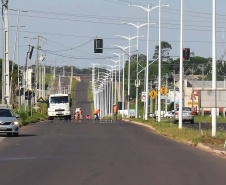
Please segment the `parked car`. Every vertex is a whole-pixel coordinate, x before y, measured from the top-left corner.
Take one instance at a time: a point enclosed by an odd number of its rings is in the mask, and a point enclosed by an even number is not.
[[[7,108],[0,107],[0,133],[7,133],[8,136],[18,136],[19,134],[19,122],[17,118],[21,117],[18,115],[15,116],[11,109]]]
[[[164,111],[161,111],[161,115],[160,113],[161,117],[164,117]],[[156,118],[158,118],[158,110],[156,113]]]
[[[192,108],[188,107],[183,107],[183,112],[182,110],[183,114],[183,117],[182,115],[183,120],[181,121],[191,121],[189,122],[194,123],[194,111],[193,113]],[[175,116],[174,123],[177,123],[179,120],[179,107],[175,113]]]
[[[167,111],[165,115],[163,116],[166,118],[170,118],[174,117],[174,111]]]
[[[156,117],[155,113],[148,113],[148,117],[151,118],[156,118]]]
[[[129,112],[130,118],[135,118],[135,109],[130,109]]]

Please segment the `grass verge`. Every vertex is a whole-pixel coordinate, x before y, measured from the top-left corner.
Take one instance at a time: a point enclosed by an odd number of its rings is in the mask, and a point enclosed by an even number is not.
[[[141,123],[152,126],[154,128],[155,128],[157,133],[174,140],[180,142],[191,142],[195,147],[198,143],[202,143],[206,145],[219,148],[223,148],[226,140],[226,132],[222,129],[218,129],[216,138],[211,136],[212,133],[210,129],[208,129],[202,130],[201,136],[198,129],[196,128],[190,128],[184,127],[181,129],[178,128],[178,125],[173,123],[169,121],[156,122],[156,121],[151,119],[147,121],[146,121],[142,119],[130,119],[131,121],[135,121]]]

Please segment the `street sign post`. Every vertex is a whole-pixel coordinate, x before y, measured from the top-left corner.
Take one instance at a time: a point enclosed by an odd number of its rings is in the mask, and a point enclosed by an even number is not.
[[[162,86],[162,88],[160,90],[161,95],[166,95],[168,93],[168,89],[164,86]]]
[[[142,92],[141,99],[142,102],[146,102],[146,92]]]
[[[154,90],[152,90],[149,94],[149,96],[153,99],[155,99],[158,95],[156,91]]]

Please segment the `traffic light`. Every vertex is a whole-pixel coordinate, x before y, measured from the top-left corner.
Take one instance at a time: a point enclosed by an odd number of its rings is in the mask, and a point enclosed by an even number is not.
[[[94,53],[103,53],[103,39],[94,39]]]
[[[183,48],[183,60],[186,61],[190,61],[190,48]]]
[[[32,53],[33,53],[34,46],[31,46],[31,51],[29,53],[29,59],[33,58],[32,57]]]

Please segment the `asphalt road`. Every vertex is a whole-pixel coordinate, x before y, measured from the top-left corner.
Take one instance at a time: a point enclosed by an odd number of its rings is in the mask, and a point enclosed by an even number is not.
[[[80,81],[82,82],[78,82],[76,88],[75,87],[74,98],[74,104],[73,108],[74,106],[73,114],[75,114],[75,109],[77,108],[81,108],[82,110],[82,114],[84,118],[87,114],[91,115],[92,118],[92,102],[90,101],[88,101],[88,93],[89,81]]]
[[[153,133],[145,127],[122,121],[110,121],[102,120],[98,121],[90,120],[82,120],[81,122],[74,120],[47,120],[47,121],[36,123],[22,128],[19,137],[9,137],[4,139],[4,135],[0,135],[0,184],[5,185],[152,185],[202,185],[225,184],[226,160],[208,153],[186,145],[175,142],[157,134]]]

